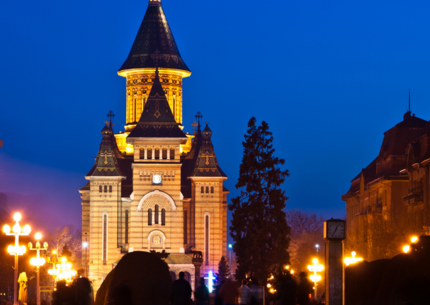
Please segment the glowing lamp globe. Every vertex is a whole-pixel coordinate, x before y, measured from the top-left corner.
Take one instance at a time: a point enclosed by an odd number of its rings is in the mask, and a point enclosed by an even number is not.
[[[10,226],[8,225],[4,225],[3,230],[3,231],[5,234],[9,234],[11,230]]]
[[[41,232],[40,234],[39,232],[35,234],[35,238],[36,240],[40,240],[42,237]]]
[[[24,233],[28,235],[29,234],[31,233],[31,227],[29,225],[25,225],[24,229]]]
[[[413,236],[411,239],[412,244],[413,243],[416,243],[417,242],[419,238],[417,236]]]
[[[13,219],[17,222],[19,222],[21,219],[21,214],[17,212],[17,213],[14,214]]]
[[[410,251],[410,247],[411,246],[407,245],[403,247],[403,251],[406,253],[408,253]]]

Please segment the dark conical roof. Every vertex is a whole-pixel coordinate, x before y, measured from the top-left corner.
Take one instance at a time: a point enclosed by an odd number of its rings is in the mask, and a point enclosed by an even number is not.
[[[157,69],[153,85],[139,121],[128,137],[130,138],[145,137],[159,137],[182,138],[186,138],[185,133],[179,128],[179,124],[176,122],[172,113],[164,91],[160,82]]]
[[[91,170],[90,170],[86,176],[120,176],[124,177],[124,175],[120,168],[118,161],[119,158],[123,158],[118,149],[112,128],[108,124],[101,130],[102,136],[102,141],[100,145],[99,151],[96,158],[95,163]]]
[[[209,127],[206,121],[206,127],[200,132],[200,124],[198,127],[197,133],[194,141],[193,146],[188,156],[193,159],[193,166],[188,175],[188,177],[227,177],[220,167],[217,160],[212,142],[211,140],[212,132]]]
[[[126,60],[119,71],[131,69],[146,68],[156,68],[157,66],[162,69],[176,69],[190,71],[186,64],[182,59],[161,5],[161,1],[155,1],[151,0],[148,7],[130,52]]]

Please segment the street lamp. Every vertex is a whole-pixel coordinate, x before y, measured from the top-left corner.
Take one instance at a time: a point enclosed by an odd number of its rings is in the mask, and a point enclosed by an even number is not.
[[[56,283],[55,275],[56,271],[57,257],[58,257],[57,252],[58,251],[54,250],[52,252],[53,255],[51,260],[48,256],[47,261],[47,262],[53,265],[53,268],[47,271],[51,275],[53,275],[53,292],[55,289],[55,281]]]
[[[7,249],[8,253],[15,256],[14,279],[14,305],[18,305],[18,290],[17,286],[18,278],[18,256],[23,255],[26,251],[26,246],[19,246],[19,236],[27,236],[31,233],[31,228],[29,225],[25,225],[22,231],[20,224],[19,226],[19,222],[21,219],[21,213],[15,213],[13,217],[16,223],[13,227],[13,233],[11,233],[11,229],[8,225],[4,225],[3,231],[6,235],[15,236],[15,246],[10,245]]]
[[[71,278],[77,274],[76,270],[72,270],[72,264],[67,262],[67,258],[62,256],[61,260],[61,264],[57,264],[55,269],[55,264],[53,269],[48,270],[48,273],[54,277],[55,281],[62,280],[66,281],[67,282],[71,282],[72,280]]]
[[[228,249],[230,250],[229,253],[229,266],[231,271],[229,272],[232,272],[231,266],[231,262],[232,250],[233,246],[230,242],[228,245]]]
[[[314,283],[315,293],[315,301],[317,298],[317,290],[318,282],[321,281],[321,277],[318,273],[318,272],[322,272],[324,270],[324,266],[320,264],[317,258],[312,259],[313,265],[308,265],[307,267],[310,272],[314,272],[315,273],[310,276],[310,280]]]
[[[359,258],[357,257],[356,259],[355,255],[356,257],[356,252],[354,251],[351,252],[351,257],[345,257],[344,262],[346,265],[347,266],[351,265],[349,264],[354,264],[358,262],[363,261],[363,258]]]
[[[48,246],[47,242],[43,243],[43,249],[39,241],[42,237],[41,233],[36,233],[35,238],[37,240],[36,244],[34,248],[31,242],[29,242],[28,246],[30,250],[34,250],[37,251],[37,257],[35,257],[31,258],[30,263],[32,265],[36,267],[37,277],[37,305],[40,305],[40,266],[43,266],[45,263],[45,259],[40,257],[40,251],[46,251],[48,247]]]
[[[318,254],[319,246],[319,244],[317,244],[315,245],[317,254]]]

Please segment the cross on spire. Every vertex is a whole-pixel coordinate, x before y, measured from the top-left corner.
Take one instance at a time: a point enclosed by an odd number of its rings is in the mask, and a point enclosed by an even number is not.
[[[113,120],[115,116],[112,110],[111,109],[107,115],[108,119],[105,123],[106,123],[106,125],[112,129],[114,125]]]
[[[197,121],[198,125],[199,127],[200,125],[200,121],[203,117],[203,115],[199,112],[198,112],[195,117]]]
[[[198,127],[198,125],[196,121],[193,121],[193,124],[190,125],[193,127],[193,134],[196,134],[196,127]]]

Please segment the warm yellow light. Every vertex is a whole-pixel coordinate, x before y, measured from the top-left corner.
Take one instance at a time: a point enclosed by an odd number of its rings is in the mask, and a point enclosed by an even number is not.
[[[273,294],[275,291],[272,287],[270,290],[270,294],[271,292]]]
[[[311,281],[315,283],[315,282],[319,282],[321,280],[321,276],[319,275],[311,275],[310,278]]]
[[[17,213],[14,214],[13,219],[17,222],[19,222],[21,219],[21,214],[17,212]]]
[[[24,229],[24,233],[28,235],[29,234],[31,233],[31,227],[29,225],[25,225]]]
[[[318,260],[319,259],[315,258],[312,260],[313,264],[318,264]]]
[[[294,270],[291,270],[290,273],[293,274],[294,274]]]
[[[52,253],[53,254],[55,255],[57,253],[56,250],[53,250]]]
[[[53,270],[51,269],[49,269],[48,272],[48,274],[52,275],[53,274]]]
[[[418,241],[418,237],[417,236],[413,236],[411,239],[412,244],[413,243],[416,243]]]
[[[40,240],[42,237],[41,232],[40,234],[39,232],[35,234],[35,238],[36,240]]]
[[[407,245],[403,247],[403,251],[406,253],[408,253],[410,251],[410,247],[411,246]]]
[[[17,222],[13,227],[13,232],[17,234],[20,234],[21,232],[21,228]]]
[[[288,265],[286,265],[285,268],[287,270],[291,267]]]
[[[8,225],[4,225],[3,230],[3,231],[5,234],[9,234],[11,230],[10,226]]]
[[[267,285],[267,288],[271,288],[271,284],[269,282]]]
[[[20,253],[23,254],[26,252],[26,248],[23,244],[20,248]]]
[[[9,245],[7,249],[7,251],[9,254],[13,254],[14,250],[14,246],[10,245]]]
[[[363,258],[356,258],[355,255],[356,257],[356,252],[354,251],[352,251],[351,254],[352,257],[346,257],[344,260],[344,264],[345,262],[346,266],[348,266],[352,264],[354,264],[358,262],[363,261]]]
[[[61,259],[62,263],[64,263],[68,260],[67,259],[66,257],[62,257]]]

